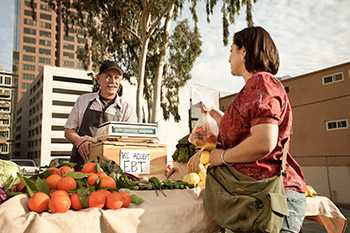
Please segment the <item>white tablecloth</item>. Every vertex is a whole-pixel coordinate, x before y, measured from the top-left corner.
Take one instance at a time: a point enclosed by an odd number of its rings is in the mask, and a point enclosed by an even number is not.
[[[68,212],[61,214],[51,214],[46,212],[41,214],[27,211],[27,196],[23,194],[13,197],[0,206],[0,233],[91,233],[165,233],[207,233],[214,232],[217,228],[216,224],[211,221],[205,213],[202,202],[201,196],[194,190],[165,190],[167,197],[161,195],[157,196],[155,191],[142,191],[134,192],[145,200],[140,206],[133,206],[127,209],[113,210],[104,210],[95,208],[91,208],[78,211],[69,210]],[[346,219],[335,205],[326,197],[318,196],[307,199],[306,217],[311,218],[318,222],[326,228],[328,233],[343,233],[346,223]]]

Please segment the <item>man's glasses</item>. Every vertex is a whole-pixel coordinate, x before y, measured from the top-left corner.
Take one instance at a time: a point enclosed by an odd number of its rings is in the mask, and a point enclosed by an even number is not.
[[[113,82],[118,81],[119,81],[123,78],[122,77],[121,75],[112,75],[114,76],[107,74],[103,74],[103,75],[102,77],[108,81],[115,81]]]

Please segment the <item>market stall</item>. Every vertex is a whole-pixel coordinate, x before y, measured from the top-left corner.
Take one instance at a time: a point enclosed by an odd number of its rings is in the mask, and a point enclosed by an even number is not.
[[[42,233],[46,232],[55,233],[68,233],[73,232],[100,233],[150,233],[165,232],[170,233],[174,232],[179,233],[205,233],[216,232],[217,226],[206,216],[202,203],[202,198],[195,189],[190,189],[186,190],[165,190],[166,197],[162,195],[158,195],[153,191],[136,191],[134,192],[145,200],[141,205],[117,210],[106,210],[95,208],[90,208],[78,211],[69,210],[68,212],[61,214],[52,214],[47,212],[40,214],[29,212],[26,205],[27,199],[26,195],[19,195],[12,198],[0,205],[0,232],[3,233]],[[307,204],[306,217],[318,221],[321,225],[325,227],[328,233],[343,233],[346,225],[346,219],[335,205],[327,197],[319,196],[307,198]]]

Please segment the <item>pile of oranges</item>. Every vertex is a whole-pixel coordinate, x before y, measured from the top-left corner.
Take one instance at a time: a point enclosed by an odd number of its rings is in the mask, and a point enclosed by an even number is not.
[[[69,209],[78,210],[85,208],[104,208],[113,209],[128,208],[132,200],[132,199],[128,192],[117,191],[117,185],[115,180],[102,171],[97,171],[96,163],[92,162],[86,162],[80,172],[80,173],[84,173],[84,178],[78,181],[71,176],[70,174],[74,173],[74,169],[66,165],[59,168],[52,167],[48,169],[50,174],[46,179],[46,182],[49,188],[49,195],[44,192],[39,191],[34,193],[28,200],[28,206],[29,210],[39,213],[47,211],[54,213],[63,213],[69,210]]]

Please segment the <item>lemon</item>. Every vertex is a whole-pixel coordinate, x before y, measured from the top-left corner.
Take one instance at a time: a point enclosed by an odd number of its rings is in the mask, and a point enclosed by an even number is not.
[[[317,193],[312,186],[308,185],[306,185],[305,196],[310,197],[316,196],[317,194]]]
[[[210,153],[207,151],[202,151],[200,155],[200,163],[204,164],[205,165],[209,163],[210,159]]]
[[[200,180],[201,182],[206,180],[206,171],[205,170],[201,170],[198,174],[199,174]]]
[[[199,175],[196,173],[192,172],[192,173],[187,174],[183,177],[183,181],[193,185],[196,186],[198,185],[201,179]]]

